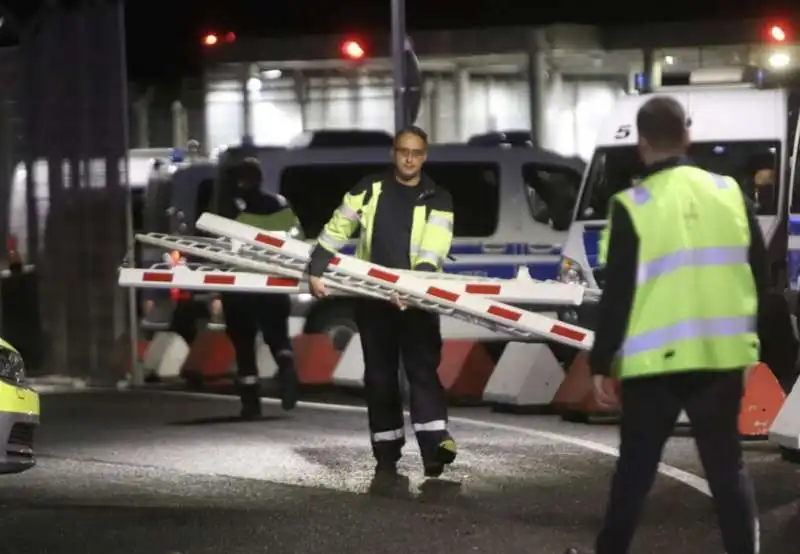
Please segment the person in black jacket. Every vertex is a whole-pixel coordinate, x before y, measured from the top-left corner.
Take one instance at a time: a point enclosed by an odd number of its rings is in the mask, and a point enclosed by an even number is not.
[[[256,360],[255,338],[259,330],[278,366],[278,375],[283,410],[292,410],[296,405],[298,393],[298,380],[294,365],[292,342],[289,335],[288,322],[291,310],[291,296],[280,294],[236,293],[223,293],[220,298],[224,313],[227,333],[235,349],[236,355],[238,383],[242,405],[241,416],[246,419],[255,419],[261,416],[260,395],[260,382]],[[259,161],[249,157],[238,167],[236,188],[232,195],[223,199],[220,206],[220,215],[270,231],[285,231],[296,237],[300,234],[297,218],[283,196],[261,192],[262,172]]]

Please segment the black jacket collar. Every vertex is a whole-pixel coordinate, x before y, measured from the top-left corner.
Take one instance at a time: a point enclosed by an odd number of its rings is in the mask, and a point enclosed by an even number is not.
[[[686,156],[677,156],[669,159],[662,160],[651,165],[647,166],[641,177],[642,180],[654,174],[664,170],[684,166],[697,166],[691,159]]]

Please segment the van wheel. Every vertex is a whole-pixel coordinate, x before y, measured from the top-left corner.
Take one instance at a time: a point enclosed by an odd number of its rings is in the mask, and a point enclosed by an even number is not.
[[[335,300],[319,302],[318,306],[314,307],[305,322],[304,333],[309,334],[327,334],[335,349],[340,352],[344,351],[353,336],[359,332],[355,320],[355,308],[352,302]]]

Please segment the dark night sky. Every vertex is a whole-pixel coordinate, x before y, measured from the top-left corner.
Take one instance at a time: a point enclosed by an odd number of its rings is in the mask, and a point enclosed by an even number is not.
[[[127,0],[127,32],[129,75],[132,80],[172,80],[200,74],[202,59],[201,37],[208,31],[234,31],[239,36],[286,36],[321,33],[356,33],[390,28],[390,0]],[[556,22],[613,23],[747,17],[784,17],[793,11],[800,12],[800,4],[787,0],[683,0],[632,2],[628,0],[556,0],[549,2],[526,0],[406,0],[409,29],[466,27],[552,23]],[[0,0],[0,4],[29,12],[44,0]]]
[[[198,73],[202,62],[201,36],[208,30],[233,30],[240,36],[284,35],[288,41],[293,34],[342,33],[388,29],[390,24],[390,0],[210,0],[206,2],[161,1],[157,10],[147,6],[155,4],[152,0],[137,0],[128,4],[128,45],[131,78],[157,78],[161,76]],[[631,0],[557,0],[553,2],[538,2],[525,0],[407,0],[407,21],[410,29],[472,27],[478,26],[532,24],[568,21],[587,23],[610,22],[622,23],[661,20],[705,19],[750,16],[780,16],[789,12],[782,5],[790,6],[793,2],[777,2],[769,0],[693,0],[674,0],[662,3],[651,0],[639,3],[640,8],[631,10]],[[661,4],[671,11],[658,10]]]

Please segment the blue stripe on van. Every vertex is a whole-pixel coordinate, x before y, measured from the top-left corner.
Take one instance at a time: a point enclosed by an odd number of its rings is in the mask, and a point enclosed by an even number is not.
[[[789,275],[789,285],[792,290],[798,290],[800,287],[800,250],[789,247],[787,254],[787,267]],[[800,216],[795,216],[793,215],[789,217],[789,236],[800,236]]]
[[[591,269],[596,269],[599,265],[598,257],[601,228],[593,227],[595,228],[585,228],[583,234],[583,242],[586,255]]]
[[[790,216],[789,221],[789,236],[795,236],[800,235],[800,216]]]
[[[561,254],[561,245],[555,245],[551,246],[549,251],[545,252],[527,243],[505,243],[503,250],[495,252],[484,252],[482,243],[473,243],[463,244],[453,244],[449,254],[453,256],[464,255],[477,255],[481,254],[502,255],[519,255],[540,254],[557,256]],[[341,250],[341,254],[351,255],[355,255],[356,245],[349,244]],[[494,245],[498,245],[501,243],[489,243]]]

